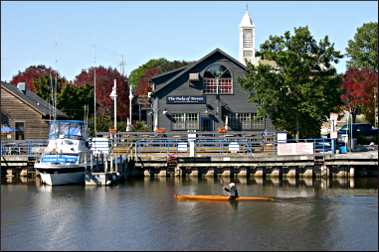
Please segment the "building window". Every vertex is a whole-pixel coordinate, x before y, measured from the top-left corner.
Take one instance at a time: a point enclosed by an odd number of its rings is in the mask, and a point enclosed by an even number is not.
[[[243,57],[252,57],[253,56],[252,51],[243,51]]]
[[[257,116],[257,114],[256,113],[252,113],[252,129],[264,129],[265,127],[265,118],[263,117]]]
[[[246,48],[252,48],[252,30],[250,29],[244,29],[243,34],[243,47]]]
[[[185,130],[185,114],[183,113],[179,113],[181,114],[174,114],[172,115],[173,121],[172,129],[175,130]]]
[[[199,129],[199,114],[197,113],[176,113],[172,115],[173,120],[172,127],[173,130],[182,130]]]
[[[230,125],[231,128],[237,130],[261,130],[265,129],[265,118],[263,117],[258,117],[256,113],[233,113],[229,115]]]
[[[216,79],[212,78],[204,78],[204,93],[211,94],[216,94],[217,92],[217,90]]]
[[[16,128],[15,139],[18,140],[24,140],[24,130],[25,130],[24,126],[24,122],[15,122],[15,130]]]
[[[233,84],[232,77],[230,72],[225,66],[218,64],[212,64],[204,73],[204,78],[203,76],[204,86],[204,93],[207,94],[232,94],[233,92]]]
[[[251,129],[251,114],[249,113],[241,113],[239,114],[238,115],[238,120],[240,121],[241,125],[241,129]]]

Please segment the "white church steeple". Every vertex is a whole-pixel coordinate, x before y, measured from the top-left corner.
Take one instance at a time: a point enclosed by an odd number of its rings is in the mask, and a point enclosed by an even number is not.
[[[246,11],[241,21],[240,26],[240,37],[239,56],[239,60],[242,64],[246,65],[245,60],[250,62],[255,65],[255,27],[254,23],[253,23],[248,11],[248,6],[246,6]]]

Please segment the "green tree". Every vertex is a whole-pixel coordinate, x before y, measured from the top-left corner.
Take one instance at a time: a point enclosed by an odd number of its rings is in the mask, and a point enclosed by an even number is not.
[[[73,119],[82,120],[84,119],[84,106],[87,106],[89,110],[89,113],[93,114],[93,105],[92,107],[93,99],[93,87],[88,85],[80,86],[75,86],[71,84],[68,84],[63,87],[58,95],[57,100],[57,107],[68,115]]]
[[[52,85],[51,80],[48,75],[47,77],[45,74],[45,76],[37,77],[37,78],[32,80],[33,85],[35,88],[35,93],[42,98],[50,103],[52,103],[52,96],[51,87]]]
[[[354,36],[354,39],[348,41],[348,47],[346,48],[347,56],[351,58],[347,63],[348,68],[353,68],[362,69],[366,68],[371,70],[378,71],[378,22],[368,22],[370,23],[365,23],[360,27],[357,30]]]
[[[241,81],[241,85],[250,92],[250,101],[258,103],[258,115],[263,116],[269,116],[277,129],[287,131],[292,135],[296,135],[296,138],[305,137],[319,136],[322,122],[327,120],[329,113],[335,110],[337,106],[341,104],[340,97],[340,85],[341,79],[332,63],[338,63],[338,59],[342,58],[341,54],[337,51],[326,36],[317,43],[307,27],[294,28],[294,36],[288,30],[283,36],[270,36],[260,47],[259,53],[261,60],[257,66],[248,63],[246,76]]]
[[[167,59],[163,58],[159,58],[157,59],[152,59],[132,71],[131,72],[129,76],[129,82],[130,84],[133,88],[135,90],[140,81],[141,80],[142,80],[144,76],[146,71],[153,68],[157,68],[160,70],[160,74],[183,66],[187,65],[192,62],[180,61],[175,60],[173,61],[168,61]]]

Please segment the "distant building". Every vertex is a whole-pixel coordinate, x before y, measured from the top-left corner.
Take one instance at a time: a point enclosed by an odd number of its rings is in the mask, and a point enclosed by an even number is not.
[[[29,90],[26,89],[25,83],[20,83],[16,86],[5,82],[1,82],[1,124],[2,128],[8,127],[16,131],[4,134],[1,134],[1,138],[18,140],[33,139],[46,139],[48,136],[48,124],[53,112],[53,106],[48,103],[40,97]],[[57,119],[64,119],[68,116],[59,110],[56,110]]]
[[[270,118],[257,117],[257,104],[249,102],[249,92],[241,87],[239,78],[244,77],[246,73],[246,67],[234,58],[219,49],[215,49],[207,55],[191,64],[156,76],[151,79],[153,91],[151,95],[152,107],[148,121],[152,129],[163,128],[169,131],[186,131],[190,130],[205,131],[214,131],[225,126],[230,130],[239,131],[272,131],[273,127]]]

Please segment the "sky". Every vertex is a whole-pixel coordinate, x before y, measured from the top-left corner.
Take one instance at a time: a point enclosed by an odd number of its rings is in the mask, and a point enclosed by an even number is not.
[[[182,60],[191,61],[199,59],[218,47],[238,60],[239,40],[239,25],[248,4],[249,13],[256,27],[256,50],[271,35],[282,35],[287,31],[293,32],[295,27],[308,26],[314,38],[318,41],[327,35],[337,50],[344,53],[349,40],[353,39],[358,27],[368,22],[378,22],[378,1],[323,1],[319,2],[311,1],[213,1],[209,2],[197,1],[137,2],[129,1],[103,2],[97,1],[73,2],[46,1],[36,2],[7,2],[1,1],[1,80],[10,81],[14,75],[32,65],[41,64],[52,67],[68,80],[73,80],[81,71],[95,65],[116,68],[128,75],[133,70],[153,58],[165,58],[169,60]],[[344,72],[346,67],[346,56],[336,67],[339,73]],[[121,61],[125,63],[122,68]]]

